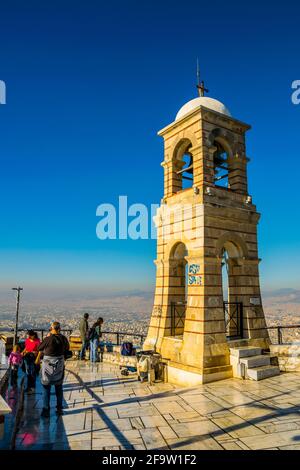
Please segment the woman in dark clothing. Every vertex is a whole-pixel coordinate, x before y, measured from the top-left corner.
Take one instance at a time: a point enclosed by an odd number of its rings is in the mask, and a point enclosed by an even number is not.
[[[63,413],[62,407],[63,395],[64,362],[65,356],[69,348],[69,343],[66,337],[60,333],[60,322],[53,322],[50,329],[50,333],[43,341],[38,348],[39,354],[37,360],[39,363],[40,355],[43,354],[43,358],[41,370],[41,382],[43,386],[43,404],[42,417],[50,417],[50,402],[51,386],[54,385],[55,389],[57,404],[57,415],[62,415]]]

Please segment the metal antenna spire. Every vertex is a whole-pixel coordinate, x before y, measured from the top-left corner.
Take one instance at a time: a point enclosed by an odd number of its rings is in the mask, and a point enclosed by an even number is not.
[[[200,81],[200,71],[199,64],[199,60],[197,57],[197,84],[196,86],[198,90],[199,96],[202,97],[204,96],[205,92],[209,92],[210,91],[206,88],[205,87],[204,80]]]

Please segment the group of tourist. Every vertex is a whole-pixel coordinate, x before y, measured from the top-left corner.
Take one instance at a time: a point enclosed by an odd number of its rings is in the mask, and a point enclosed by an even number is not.
[[[63,383],[65,367],[65,360],[72,355],[68,340],[61,332],[60,322],[52,322],[46,337],[41,341],[36,332],[32,330],[28,330],[23,351],[19,343],[13,346],[13,350],[10,355],[8,360],[11,373],[10,378],[12,387],[17,386],[18,378],[18,371],[21,366],[27,377],[27,386],[25,390],[28,394],[35,393],[36,379],[39,373],[43,391],[43,408],[41,416],[46,418],[50,416],[50,397],[52,384],[55,388],[57,404],[56,411],[57,415],[63,415]],[[101,328],[104,319],[99,317],[90,329],[88,322],[89,314],[85,313],[80,323],[79,329],[82,342],[82,346],[79,357],[81,360],[85,360],[85,355],[88,348],[90,349],[90,358],[91,362],[97,362],[102,361],[102,352],[99,356],[99,343],[102,335]]]
[[[69,357],[70,349],[68,340],[65,336],[61,334],[60,322],[52,322],[48,333],[44,340],[40,341],[36,332],[32,330],[28,330],[24,348],[21,352],[20,344],[15,345],[9,357],[9,364],[11,371],[11,385],[16,387],[18,376],[18,368],[22,367],[27,377],[27,387],[25,391],[30,394],[35,392],[36,382],[36,378],[39,372],[41,383],[43,387],[43,407],[41,417],[50,417],[50,397],[52,384],[55,388],[56,398],[57,402],[56,415],[63,415],[63,392],[64,366],[65,359]]]

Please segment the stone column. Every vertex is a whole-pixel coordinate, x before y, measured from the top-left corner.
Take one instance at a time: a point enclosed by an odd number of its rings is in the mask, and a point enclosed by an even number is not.
[[[243,155],[237,154],[228,157],[228,180],[229,188],[234,191],[241,193],[247,194],[248,190],[247,185],[247,158]]]

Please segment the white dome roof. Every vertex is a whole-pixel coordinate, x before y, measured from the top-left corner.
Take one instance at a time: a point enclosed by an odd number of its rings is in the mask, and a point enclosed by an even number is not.
[[[212,110],[228,116],[232,116],[228,110],[223,103],[215,99],[207,97],[198,97],[196,98],[191,100],[182,106],[178,113],[177,114],[175,120],[179,120],[180,119],[191,111],[199,106],[203,106]]]

